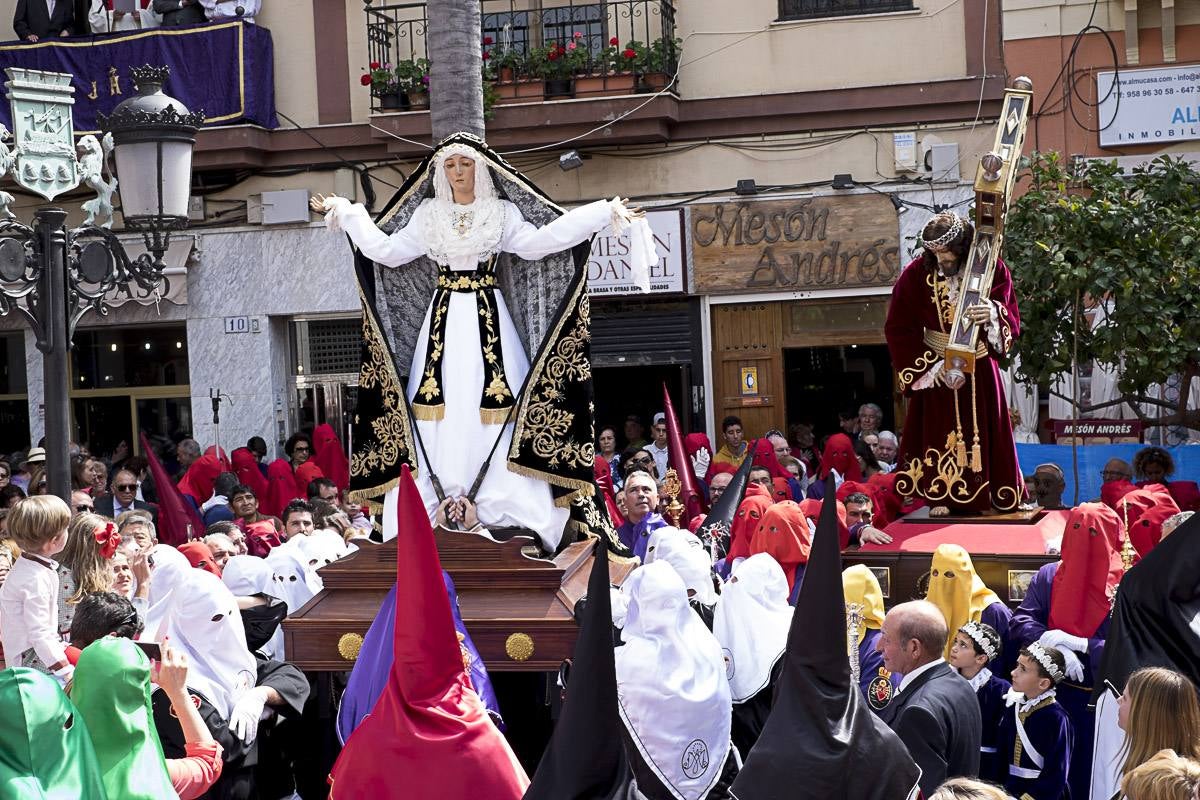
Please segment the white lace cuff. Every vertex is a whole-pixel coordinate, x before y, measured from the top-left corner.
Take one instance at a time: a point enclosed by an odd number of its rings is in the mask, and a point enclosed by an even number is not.
[[[649,277],[650,265],[657,262],[658,257],[653,234],[644,216],[635,217],[618,197],[614,197],[610,202],[611,224],[613,233],[618,236],[628,230],[630,238],[630,261],[632,282],[644,293],[648,293],[650,288]]]
[[[913,385],[913,390],[916,391],[927,389],[938,384],[938,375],[942,372],[944,365],[944,359],[938,359]]]
[[[328,230],[335,233],[343,232],[343,227],[341,217],[347,213],[355,204],[346,198],[338,196],[331,196],[324,199],[324,209],[325,213],[324,220]]]

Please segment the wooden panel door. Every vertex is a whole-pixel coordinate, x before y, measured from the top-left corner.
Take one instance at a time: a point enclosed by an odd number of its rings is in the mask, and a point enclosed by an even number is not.
[[[742,419],[747,439],[760,436],[772,428],[784,429],[786,421],[786,405],[782,349],[782,313],[785,303],[753,303],[733,305],[718,305],[712,307],[713,375],[714,396],[713,401],[714,427],[718,432],[714,447],[722,446],[720,424],[725,415],[737,415]]]

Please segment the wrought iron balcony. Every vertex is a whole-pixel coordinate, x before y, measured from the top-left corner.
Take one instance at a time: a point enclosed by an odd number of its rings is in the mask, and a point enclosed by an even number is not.
[[[914,6],[911,0],[779,0],[779,21],[799,20],[829,17],[863,15],[913,10]]]
[[[482,0],[481,79],[492,86],[485,94],[488,103],[535,102],[545,99],[628,94],[658,91],[667,86],[677,70],[680,49],[675,34],[675,8],[671,0],[551,0],[553,6],[541,5],[541,0]],[[368,54],[370,63],[379,65],[371,88],[373,111],[405,111],[423,108],[426,103],[428,59],[426,44],[428,10],[426,2],[379,4],[366,0]]]

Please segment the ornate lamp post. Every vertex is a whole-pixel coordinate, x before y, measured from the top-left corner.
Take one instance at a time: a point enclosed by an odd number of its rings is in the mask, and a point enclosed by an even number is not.
[[[43,358],[46,447],[49,491],[66,499],[70,495],[68,373],[68,355],[76,325],[89,309],[106,316],[110,308],[105,298],[115,289],[139,289],[146,297],[155,293],[160,284],[171,231],[185,229],[195,132],[204,119],[161,91],[169,69],[149,66],[131,70],[139,93],[119,104],[108,118],[101,118],[102,140],[88,134],[74,143],[71,110],[74,92],[69,75],[8,67],[6,87],[14,125],[12,149],[3,143],[10,133],[0,129],[0,176],[10,171],[16,183],[50,200],[84,182],[98,193],[82,206],[87,215],[82,227],[67,230],[65,210],[51,206],[36,210],[32,228],[16,220],[7,207],[13,198],[0,192],[0,252],[0,315],[16,311],[28,320]],[[120,177],[125,228],[140,232],[148,252],[131,259],[112,230],[112,197]],[[109,156],[115,157],[117,176],[109,168]]]

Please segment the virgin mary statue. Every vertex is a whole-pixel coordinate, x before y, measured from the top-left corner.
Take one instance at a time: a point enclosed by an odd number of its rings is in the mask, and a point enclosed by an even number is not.
[[[412,468],[431,519],[444,502],[461,514],[468,499],[485,528],[522,528],[534,531],[548,553],[557,550],[569,524],[614,538],[602,504],[594,504],[592,396],[586,264],[592,235],[611,225],[616,233],[631,227],[634,279],[648,289],[648,266],[657,256],[644,215],[618,199],[594,202],[565,213],[477,137],[459,132],[439,142],[374,222],[363,206],[339,197],[314,198],[330,230],[346,232],[356,251],[356,271],[363,304],[364,347],[351,456],[351,498],[383,509],[385,539],[394,534],[396,487],[402,463]]]

